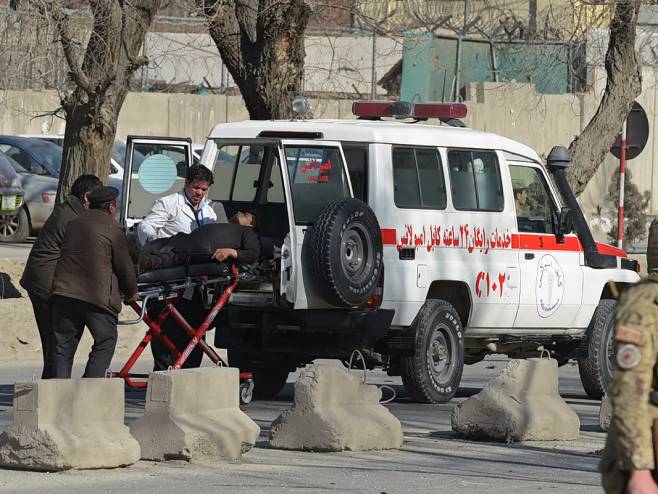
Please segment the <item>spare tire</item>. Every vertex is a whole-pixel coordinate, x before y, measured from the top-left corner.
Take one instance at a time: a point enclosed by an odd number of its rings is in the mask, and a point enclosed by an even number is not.
[[[374,293],[383,270],[383,252],[380,226],[372,209],[365,203],[357,199],[332,200],[325,205],[310,232],[310,266],[316,287],[323,297],[329,304],[340,307],[353,307],[363,305]]]

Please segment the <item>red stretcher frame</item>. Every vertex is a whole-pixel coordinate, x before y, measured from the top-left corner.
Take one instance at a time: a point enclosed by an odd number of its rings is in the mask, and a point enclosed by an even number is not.
[[[147,347],[154,338],[160,340],[177,359],[171,369],[179,370],[197,345],[216,365],[227,365],[215,351],[202,339],[210,326],[237,287],[239,279],[237,267],[232,264],[231,273],[233,281],[216,301],[200,326],[195,329],[190,325],[175,307],[176,302],[180,299],[180,296],[166,301],[166,305],[154,321],[137,301],[130,304],[137,314],[143,314],[143,320],[147,325],[149,329],[120,371],[111,373],[112,377],[121,377],[130,388],[146,388],[148,383],[147,376],[136,374],[131,374],[131,369]],[[162,325],[170,316],[174,318],[180,327],[190,336],[190,340],[182,353],[168,337],[161,332]],[[252,377],[252,372],[240,372],[240,381],[250,381]]]

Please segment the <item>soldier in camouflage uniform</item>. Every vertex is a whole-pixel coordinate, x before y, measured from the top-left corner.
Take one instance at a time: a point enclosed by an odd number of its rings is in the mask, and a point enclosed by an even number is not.
[[[609,393],[613,409],[613,414],[604,452],[600,465],[605,493],[632,494],[658,493],[658,486],[651,474],[655,468],[653,436],[654,432],[654,420],[658,419],[658,304],[658,249],[649,248],[646,256],[650,279],[625,291],[619,301],[616,311],[615,343],[616,367]],[[649,245],[658,244],[658,227],[650,232]]]

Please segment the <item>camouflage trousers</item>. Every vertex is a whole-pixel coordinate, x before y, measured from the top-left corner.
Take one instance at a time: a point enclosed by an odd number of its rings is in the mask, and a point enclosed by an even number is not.
[[[615,449],[610,437],[607,437],[606,446],[599,464],[599,470],[602,476],[602,486],[606,494],[626,494],[626,488],[629,477],[629,471],[624,471],[619,469],[619,463],[615,455]]]
[[[602,484],[605,494],[625,494],[629,476],[629,472],[620,470],[614,467],[614,465],[607,471],[602,471]]]

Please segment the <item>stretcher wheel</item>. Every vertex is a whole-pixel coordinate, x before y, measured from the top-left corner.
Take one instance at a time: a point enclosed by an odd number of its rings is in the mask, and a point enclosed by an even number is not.
[[[241,404],[246,405],[252,401],[253,397],[253,393],[254,385],[253,380],[248,380],[240,383],[239,391],[240,393],[240,400]]]

